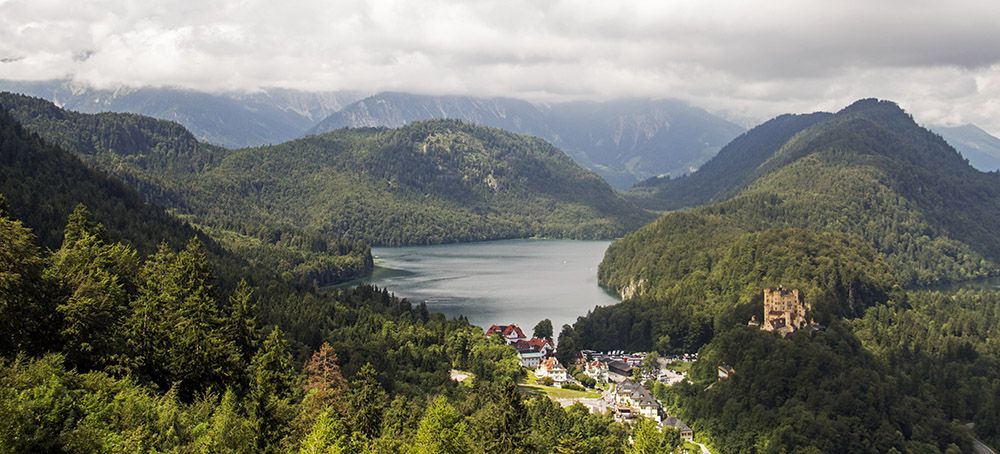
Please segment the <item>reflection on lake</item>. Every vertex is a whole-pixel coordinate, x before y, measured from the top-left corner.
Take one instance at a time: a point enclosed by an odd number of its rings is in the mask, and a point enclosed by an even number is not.
[[[540,319],[551,318],[557,336],[563,324],[571,323],[597,305],[617,304],[618,299],[597,285],[597,268],[610,242],[604,241],[541,240],[509,240],[503,241],[395,248],[375,248],[376,268],[369,281],[413,302],[426,301],[430,310],[446,314],[449,318],[464,314],[473,324],[485,327],[491,324],[515,323],[521,326],[529,337],[534,326]]]

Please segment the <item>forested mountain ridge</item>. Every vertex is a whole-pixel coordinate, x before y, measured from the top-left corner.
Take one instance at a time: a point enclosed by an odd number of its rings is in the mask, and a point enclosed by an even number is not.
[[[27,131],[5,111],[0,110],[0,193],[6,197],[6,211],[24,221],[34,231],[41,246],[56,249],[63,238],[62,228],[66,218],[77,204],[85,204],[104,224],[110,238],[116,241],[129,240],[142,254],[153,254],[161,241],[179,248],[191,237],[196,235],[196,230],[158,209],[143,202],[142,197],[131,188],[120,182],[88,167],[75,156],[59,147],[46,143],[36,135]]]
[[[288,279],[304,285],[324,285],[355,278],[370,272],[373,265],[369,247],[360,241],[340,237],[324,238],[295,225],[282,226],[283,236],[279,238],[266,237],[257,238],[238,232],[238,226],[229,220],[211,217],[199,218],[189,216],[193,212],[210,212],[216,201],[212,193],[196,199],[192,194],[192,183],[231,151],[199,142],[185,129],[176,123],[133,114],[112,113],[84,114],[63,110],[42,99],[0,92],[0,108],[49,143],[55,144],[72,153],[92,168],[118,178],[137,190],[142,199],[170,209],[198,226],[226,248],[253,263],[284,274]],[[31,188],[25,188],[22,194],[32,194]],[[94,200],[99,206],[103,200]],[[191,203],[204,203],[196,207]]]
[[[695,172],[675,178],[667,176],[650,178],[633,186],[628,194],[632,200],[644,207],[657,210],[672,210],[701,205],[708,202],[722,200],[732,195],[752,180],[755,170],[769,158],[795,134],[829,117],[828,113],[799,114],[782,115],[755,127],[731,141]]]
[[[688,214],[670,214],[610,247],[600,271],[604,284],[621,289],[643,280],[650,290],[658,287],[661,276],[647,266],[651,260],[658,260],[665,244],[657,232],[669,231],[671,235],[682,235],[687,229],[666,227],[687,216],[740,233],[787,227],[839,232],[860,237],[886,256],[903,284],[925,284],[974,278],[996,273],[1000,254],[1000,246],[988,227],[1000,219],[1000,177],[975,170],[938,136],[918,126],[893,103],[863,100],[794,134],[780,148],[764,147],[772,154],[762,154],[743,168],[744,182],[714,191],[714,195],[730,193],[731,198],[691,210]],[[734,155],[721,155],[706,171],[723,166],[722,159],[736,160]],[[686,182],[696,183],[693,174]]]
[[[363,96],[361,92],[307,92],[283,89],[267,89],[251,92],[208,93],[182,89],[145,87],[141,88],[120,87],[113,89],[97,89],[65,80],[31,81],[0,80],[0,89],[46,99],[65,109],[86,113],[114,112],[139,114],[180,123],[202,141],[232,148],[278,143],[297,138],[325,117]]]
[[[272,226],[300,222],[326,235],[344,235],[384,245],[421,244],[537,236],[579,238],[609,238],[618,236],[648,220],[649,215],[620,198],[600,177],[583,169],[555,147],[536,138],[450,120],[437,120],[409,124],[397,129],[343,129],[274,146],[240,150],[227,157],[196,181],[197,194],[218,194],[225,198],[218,209],[232,210],[220,216],[235,219],[244,215],[270,217]]]
[[[466,96],[431,96],[388,92],[374,95],[349,105],[320,122],[310,133],[322,133],[345,127],[399,127],[414,121],[437,119],[455,119],[543,138],[566,152],[579,164],[600,175],[614,187],[625,188],[640,180],[662,174],[680,175],[689,172],[711,157],[723,145],[742,131],[742,127],[680,101],[666,100],[623,100],[604,102],[571,102],[551,104],[534,104],[521,100],[505,98],[478,98]]]
[[[700,350],[693,383],[658,391],[699,429],[709,432],[721,451],[768,451],[812,447],[824,452],[970,450],[966,429],[956,422],[974,421],[980,438],[997,442],[1000,402],[988,396],[1000,389],[1000,354],[993,342],[1000,291],[940,293],[911,290],[915,286],[970,279],[998,274],[998,240],[989,227],[1000,223],[1000,176],[975,170],[938,135],[920,127],[893,102],[864,99],[791,134],[785,143],[756,151],[742,179],[704,199],[733,190],[726,199],[669,214],[611,244],[599,269],[600,282],[624,293],[624,303],[595,309],[562,332],[559,345],[583,349],[655,349],[664,353]],[[754,316],[762,320],[762,289],[782,285],[799,290],[811,307],[809,315],[823,327],[797,332],[789,340],[746,324]],[[736,376],[718,383],[715,368],[723,363],[735,367]],[[989,318],[980,324],[976,314]]]

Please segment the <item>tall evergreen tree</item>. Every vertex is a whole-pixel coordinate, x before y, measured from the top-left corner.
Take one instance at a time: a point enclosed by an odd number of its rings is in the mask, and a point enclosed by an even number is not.
[[[89,211],[82,205],[78,205],[70,216],[64,232],[63,245],[52,255],[47,272],[53,280],[60,282],[63,292],[59,299],[57,309],[63,320],[60,336],[67,359],[79,369],[103,368],[118,364],[121,359],[121,346],[125,341],[123,323],[128,314],[130,296],[135,293],[138,259],[137,253],[131,246],[121,243],[109,244],[105,241],[103,226],[90,220]]]
[[[383,412],[388,402],[387,394],[379,382],[376,369],[370,363],[366,363],[351,381],[350,386],[348,412],[348,418],[353,429],[370,439],[378,436],[381,429]]]
[[[0,216],[0,355],[10,356],[20,351],[37,352],[50,345],[54,337],[53,332],[57,322],[50,298],[46,295],[48,286],[43,282],[43,272],[44,262],[35,243],[35,236],[19,221],[13,220],[5,216]]]
[[[264,341],[251,363],[250,370],[250,390],[248,398],[252,423],[258,440],[258,449],[276,446],[288,430],[288,424],[294,416],[294,409],[291,404],[295,385],[296,377],[288,344],[280,330],[276,326]]]
[[[494,395],[487,404],[473,415],[472,419],[479,450],[486,452],[520,453],[530,451],[526,434],[526,430],[528,422],[528,412],[521,400],[517,385],[511,381],[506,381],[497,385]]]
[[[175,254],[164,245],[146,261],[142,270],[139,295],[134,303],[128,331],[131,345],[135,351],[136,367],[148,378],[162,384],[181,382],[181,395],[187,397],[195,391],[230,381],[239,362],[239,355],[233,342],[227,338],[224,321],[218,304],[212,295],[211,275],[204,248],[198,239],[194,237],[183,251]]]
[[[235,345],[243,360],[244,364],[249,364],[260,342],[260,335],[257,324],[256,307],[253,298],[253,290],[245,279],[241,279],[229,297],[227,325],[230,339]]]
[[[416,436],[414,450],[415,454],[453,454],[464,453],[469,451],[466,427],[461,415],[450,405],[445,397],[438,397],[431,401],[419,424]]]

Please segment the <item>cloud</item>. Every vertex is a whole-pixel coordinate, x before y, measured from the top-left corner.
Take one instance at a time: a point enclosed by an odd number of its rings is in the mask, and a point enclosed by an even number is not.
[[[0,0],[0,78],[43,79],[67,77],[93,86],[175,86],[210,91],[280,87],[313,90],[384,90],[519,97],[537,101],[631,97],[668,97],[684,99],[733,117],[757,121],[781,112],[836,109],[859,97],[873,96],[897,100],[920,120],[931,124],[973,122],[1000,134],[1000,2],[911,0],[847,1],[796,0],[757,2],[730,0],[547,1],[525,0],[328,1],[200,0]]]

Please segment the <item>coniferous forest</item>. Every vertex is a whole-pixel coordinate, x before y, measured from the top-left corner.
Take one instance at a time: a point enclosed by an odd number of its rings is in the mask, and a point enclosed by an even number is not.
[[[681,178],[648,180],[622,196],[543,140],[450,120],[421,121],[399,128],[342,129],[277,145],[231,150],[201,143],[176,124],[129,114],[79,114],[32,97],[0,95],[0,399],[0,452],[515,452],[652,453],[684,449],[678,432],[644,420],[626,425],[579,404],[564,407],[544,394],[528,392],[517,350],[460,317],[451,319],[372,285],[329,286],[368,274],[375,267],[370,245],[422,244],[521,237],[600,238],[625,235],[612,243],[597,271],[601,284],[623,295],[623,303],[592,309],[557,334],[547,319],[534,328],[538,338],[557,336],[559,360],[580,377],[577,355],[583,349],[699,354],[685,380],[670,387],[651,379],[645,384],[672,414],[684,418],[710,447],[721,452],[970,452],[977,440],[1000,445],[1000,290],[967,285],[1000,274],[1000,175],[976,171],[950,146],[889,101],[861,100],[837,113],[777,117],[737,138],[699,171]],[[785,338],[747,324],[764,316],[762,289],[781,285],[798,289],[810,305],[810,327]],[[735,372],[723,381],[716,372],[724,364]],[[453,369],[471,377],[453,380]]]

